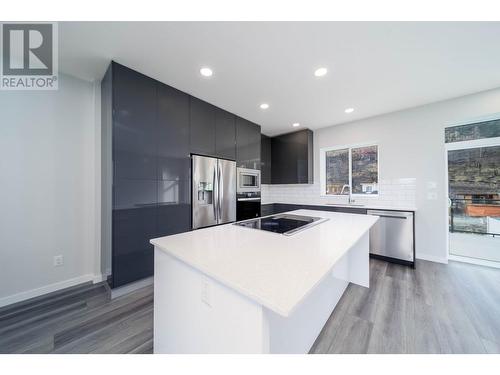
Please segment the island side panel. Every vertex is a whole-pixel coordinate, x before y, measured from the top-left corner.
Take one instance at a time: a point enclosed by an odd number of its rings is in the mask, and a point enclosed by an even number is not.
[[[155,248],[154,325],[154,353],[269,353],[269,333],[262,306],[241,295],[166,253],[162,249]]]
[[[369,232],[366,232],[349,251],[348,260],[349,258],[348,267],[349,273],[347,277],[348,281],[358,285],[363,286],[368,288],[370,279],[369,274]]]
[[[296,353],[301,354],[308,353],[346,289],[350,281],[351,282],[368,287],[369,279],[369,249],[368,232],[335,264],[332,270],[313,290],[288,317],[281,316],[267,309],[265,311],[269,326],[270,348],[270,353]]]

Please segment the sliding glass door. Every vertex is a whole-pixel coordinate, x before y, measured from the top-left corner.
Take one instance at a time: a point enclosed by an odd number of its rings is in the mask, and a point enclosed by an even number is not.
[[[500,141],[496,138],[461,141],[447,144],[448,176],[449,222],[449,252],[451,256],[467,257],[487,261],[500,262]]]

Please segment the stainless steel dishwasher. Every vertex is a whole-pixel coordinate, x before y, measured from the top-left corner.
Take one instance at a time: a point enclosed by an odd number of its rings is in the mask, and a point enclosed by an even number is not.
[[[374,257],[414,267],[415,256],[414,235],[414,213],[409,211],[373,210],[367,210],[367,215],[373,215],[381,217],[370,230],[370,254]]]

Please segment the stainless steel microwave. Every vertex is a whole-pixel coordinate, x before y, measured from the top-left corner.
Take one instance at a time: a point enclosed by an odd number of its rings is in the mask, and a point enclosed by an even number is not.
[[[252,169],[241,168],[237,168],[237,192],[239,193],[256,192],[260,191],[260,180],[261,174],[260,170]]]

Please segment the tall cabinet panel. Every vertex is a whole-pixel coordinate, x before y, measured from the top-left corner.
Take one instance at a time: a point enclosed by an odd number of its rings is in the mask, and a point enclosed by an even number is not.
[[[261,184],[271,184],[271,138],[262,134],[261,139]]]
[[[113,116],[113,130],[114,178],[156,179],[156,136],[155,132],[156,124],[156,84],[153,79],[118,64],[113,65],[113,101],[114,105]]]
[[[157,112],[156,108],[157,94],[156,81],[121,65],[113,63],[113,123],[112,128],[113,150],[113,174],[112,253],[112,285],[115,287],[150,276],[153,272],[153,248],[148,239],[155,237],[157,230],[157,217],[156,213],[157,201],[157,151],[156,136]]]
[[[236,116],[228,112],[221,109],[217,108],[216,113],[216,156],[220,158],[235,160],[236,158]]]
[[[197,154],[212,156],[216,156],[216,107],[208,103],[194,97],[190,97],[190,134],[191,152]]]
[[[261,127],[247,120],[237,117],[236,120],[236,157],[237,167],[240,167],[254,169],[260,169],[261,165],[260,161],[261,155]]]
[[[190,184],[190,167],[189,130],[189,96],[184,93],[166,85],[158,83],[158,134],[157,138],[158,170],[157,194],[158,198],[158,231],[157,236],[164,236],[188,231],[191,227]]]

